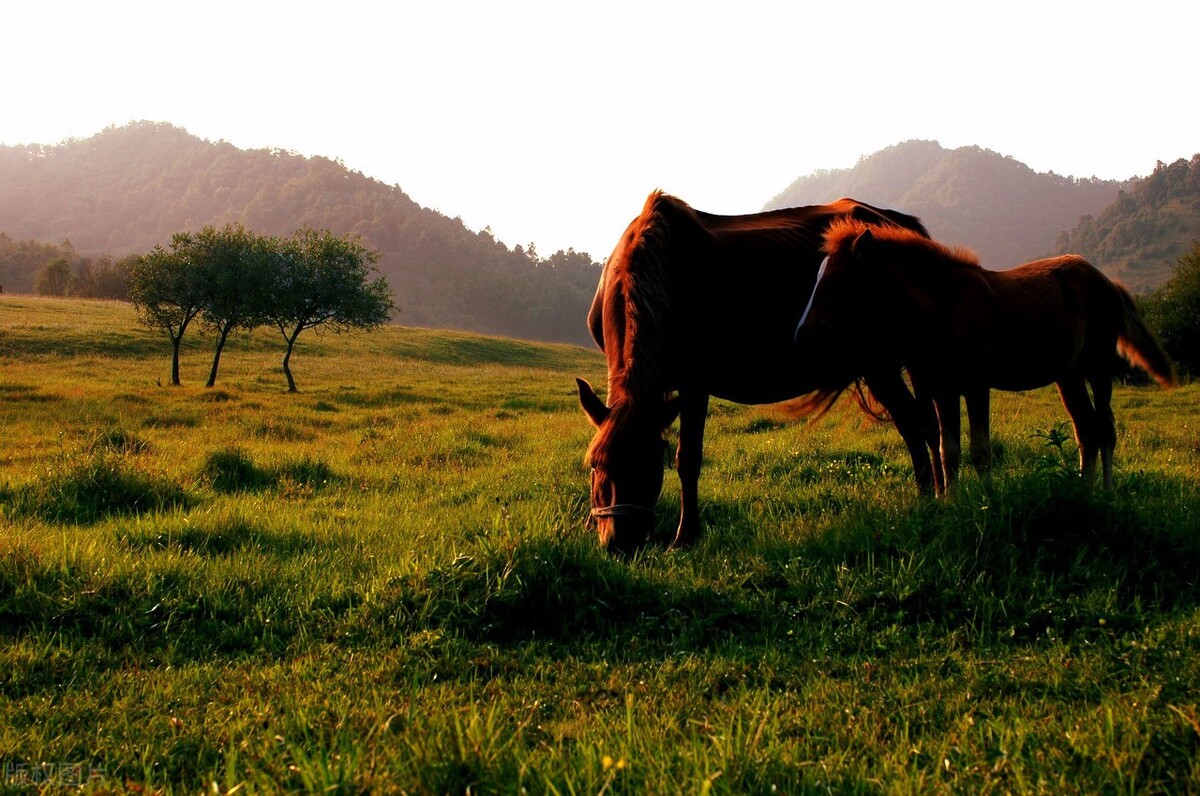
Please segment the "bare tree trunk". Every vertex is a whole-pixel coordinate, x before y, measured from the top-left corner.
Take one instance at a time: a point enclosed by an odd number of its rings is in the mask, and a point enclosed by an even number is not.
[[[283,370],[287,379],[288,385],[288,393],[297,393],[297,389],[294,378],[289,366],[295,339],[294,335],[288,341],[286,351],[282,363]]]
[[[286,344],[286,350],[282,362],[282,368],[288,381],[288,392],[293,393],[298,392],[293,375],[290,369],[290,360],[296,340],[303,329],[303,325],[298,326],[289,332],[281,322],[276,324],[284,339]]]
[[[172,337],[173,349],[171,383],[174,386],[181,386],[180,375],[180,346],[182,337],[182,333],[179,337]]]
[[[228,328],[219,332],[212,366],[206,386],[210,388],[214,386],[216,381],[218,370],[220,357],[229,332]]]

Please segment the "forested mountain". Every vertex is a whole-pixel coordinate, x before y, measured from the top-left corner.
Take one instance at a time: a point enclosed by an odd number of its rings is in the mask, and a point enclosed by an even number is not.
[[[487,232],[473,233],[460,221],[418,206],[401,190],[347,169],[337,161],[274,150],[241,150],[226,142],[209,143],[169,124],[141,122],[53,146],[0,147],[0,230],[13,252],[35,256],[26,240],[70,242],[61,249],[119,257],[167,243],[175,232],[239,222],[260,234],[288,236],[303,225],[360,235],[381,254],[379,269],[392,286],[403,323],[591,345],[584,319],[600,272],[589,256],[571,250],[543,258],[518,246],[510,250]],[[10,267],[2,284],[10,291],[31,291],[33,273]]]
[[[1152,174],[1119,193],[1116,201],[1097,215],[1084,217],[1072,232],[1059,237],[1057,248],[1059,252],[1078,252],[1104,267],[1108,274],[1121,280],[1136,292],[1145,292],[1159,286],[1170,277],[1179,258],[1191,252],[1200,241],[1200,155],[1195,155],[1189,160],[1180,159],[1168,165],[1160,162]]]
[[[845,195],[870,203],[899,209],[919,216],[936,239],[975,250],[986,267],[1002,269],[1051,253],[1061,232],[1074,229],[1082,216],[1098,213],[1116,199],[1119,191],[1129,184],[1095,179],[1081,179],[1038,173],[1012,158],[973,146],[947,150],[935,142],[918,140],[898,144],[861,159],[854,168],[820,171],[797,180],[767,204],[766,209],[826,202]]]
[[[36,269],[50,260],[65,260],[97,282],[120,270],[119,258],[169,242],[172,233],[239,222],[259,234],[287,236],[303,225],[360,235],[380,253],[379,269],[393,288],[402,323],[591,345],[583,323],[600,270],[588,255],[570,250],[547,257],[497,242],[488,231],[470,232],[461,221],[418,206],[402,190],[349,170],[337,161],[274,150],[241,150],[226,142],[207,142],[169,124],[141,122],[52,146],[0,147],[0,283],[7,292],[31,292]],[[1078,251],[1140,292],[1164,283],[1176,261],[1200,236],[1200,157],[1159,166],[1151,177],[1124,183],[1037,173],[1013,159],[974,146],[948,150],[931,141],[908,141],[863,158],[853,169],[820,171],[797,180],[766,207],[823,203],[844,195],[919,215],[937,239],[975,249],[987,267],[1003,268],[1057,251]]]

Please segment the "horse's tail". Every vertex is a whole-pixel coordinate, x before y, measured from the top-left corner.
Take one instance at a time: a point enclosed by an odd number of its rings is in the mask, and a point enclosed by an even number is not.
[[[1131,295],[1122,285],[1116,285],[1123,302],[1123,325],[1118,337],[1117,349],[1121,356],[1133,365],[1140,368],[1149,374],[1163,387],[1172,387],[1176,383],[1174,369],[1169,359],[1146,324]]]
[[[853,388],[852,395],[855,401],[864,412],[879,421],[885,422],[889,419],[887,411],[870,392],[862,379],[858,378],[849,384],[838,387],[821,389],[783,404],[784,411],[795,417],[822,416],[828,412],[846,390]]]
[[[854,383],[854,397],[861,410],[879,422],[890,422],[891,418],[889,412],[867,387],[864,380],[860,377]]]
[[[785,413],[795,418],[809,417],[813,416],[820,417],[826,414],[836,402],[846,388],[842,387],[835,389],[821,389],[797,398],[785,402],[780,406]]]

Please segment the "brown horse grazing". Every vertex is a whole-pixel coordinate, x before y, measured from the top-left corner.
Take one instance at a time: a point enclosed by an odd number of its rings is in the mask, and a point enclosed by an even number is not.
[[[592,335],[607,357],[608,406],[583,379],[578,381],[580,403],[597,428],[586,457],[592,469],[591,504],[600,539],[611,552],[627,552],[645,543],[653,526],[654,508],[663,485],[664,431],[677,415],[680,419],[677,465],[681,486],[681,515],[673,546],[691,543],[701,535],[697,489],[709,395],[741,403],[771,403],[795,398],[823,385],[794,347],[791,336],[801,313],[793,296],[811,292],[820,263],[824,230],[837,218],[854,218],[875,224],[902,226],[919,236],[927,233],[916,218],[851,200],[740,216],[720,216],[696,211],[680,199],[655,191],[626,231],[605,266],[588,319]],[[891,415],[908,446],[919,485],[929,491],[933,476],[919,411],[895,364],[864,372],[869,389]]]
[[[805,357],[819,363],[830,359],[864,373],[880,361],[900,362],[907,368],[918,401],[932,400],[937,410],[946,483],[954,480],[960,460],[959,396],[966,396],[971,417],[971,453],[975,460],[990,459],[987,404],[989,389],[1022,390],[1055,384],[1074,425],[1083,476],[1091,477],[1099,453],[1105,486],[1111,486],[1116,431],[1110,401],[1118,353],[1168,387],[1174,383],[1173,368],[1136,309],[1130,294],[1078,255],[1069,255],[1027,263],[1006,271],[985,271],[971,252],[946,247],[897,227],[874,227],[852,219],[835,221],[826,232],[825,251],[830,256],[796,331],[796,343]]]

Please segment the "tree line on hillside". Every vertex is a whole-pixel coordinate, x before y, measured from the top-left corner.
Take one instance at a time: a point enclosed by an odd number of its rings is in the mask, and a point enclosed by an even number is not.
[[[1177,259],[1171,279],[1159,288],[1138,302],[1147,320],[1170,357],[1181,370],[1193,377],[1200,375],[1200,241],[1189,253]]]
[[[92,257],[79,254],[69,240],[56,244],[31,240],[17,241],[7,234],[0,232],[0,292],[21,293],[36,293],[40,295],[124,300],[128,299],[128,279],[129,271],[136,257],[129,256],[116,260],[107,255]]]
[[[1109,276],[1120,279],[1137,292],[1149,292],[1164,282],[1170,265],[1188,254],[1200,237],[1200,153],[1187,160],[1181,159],[1169,164],[1159,162],[1152,174],[1118,193],[1116,200],[1098,214],[1084,216],[1072,233],[1060,235],[1055,248],[1058,253],[1078,252],[1101,266]]]
[[[206,227],[197,232],[176,233],[167,247],[158,246],[135,261],[129,274],[130,297],[142,323],[167,335],[173,347],[171,384],[180,385],[180,344],[190,325],[198,318],[217,337],[207,387],[215,385],[222,351],[230,334],[237,329],[248,330],[265,325],[278,329],[286,344],[282,365],[290,393],[297,389],[290,365],[294,345],[302,331],[319,327],[340,331],[371,328],[387,322],[396,309],[388,283],[382,277],[372,278],[377,254],[356,237],[303,227],[287,239],[256,234],[237,223],[220,228]]]
[[[285,236],[304,226],[359,236],[380,255],[376,266],[398,296],[404,296],[405,323],[591,346],[584,321],[601,270],[589,255],[569,249],[545,256],[529,245],[509,247],[494,238],[490,230],[472,231],[459,219],[419,206],[398,187],[367,177],[330,158],[303,156],[277,149],[242,150],[227,142],[207,142],[169,124],[140,122],[51,146],[0,147],[0,228],[16,238],[59,240],[68,235],[81,252],[105,252],[117,257],[141,253],[170,240],[173,232],[239,223],[262,234]]]

